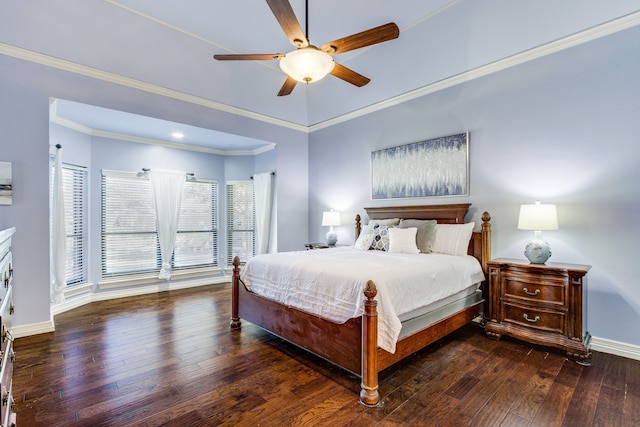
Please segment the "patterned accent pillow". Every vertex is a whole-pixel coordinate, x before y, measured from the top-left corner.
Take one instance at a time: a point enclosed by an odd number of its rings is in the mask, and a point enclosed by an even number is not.
[[[389,251],[389,235],[388,230],[389,226],[385,225],[381,225],[377,223],[375,223],[372,228],[373,240],[370,248],[374,250],[378,250]]]

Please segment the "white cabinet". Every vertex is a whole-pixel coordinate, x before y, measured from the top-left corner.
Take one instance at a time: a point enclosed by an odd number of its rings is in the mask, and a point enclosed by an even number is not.
[[[0,354],[1,358],[0,365],[0,391],[1,393],[0,426],[15,426],[14,400],[12,394],[12,380],[13,366],[15,355],[13,346],[12,325],[12,320],[14,311],[13,298],[13,267],[11,247],[11,240],[16,228],[10,228],[0,231],[0,282]]]

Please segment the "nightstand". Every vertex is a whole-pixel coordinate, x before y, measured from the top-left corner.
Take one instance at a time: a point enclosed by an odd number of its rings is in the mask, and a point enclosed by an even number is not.
[[[537,344],[559,348],[565,350],[568,357],[579,362],[588,363],[590,336],[586,329],[586,298],[583,297],[586,284],[586,275],[591,266],[583,265],[554,263],[540,264],[532,264],[525,260],[499,258],[489,261],[487,265],[489,274],[488,313],[485,326],[486,335],[498,340],[503,334]]]

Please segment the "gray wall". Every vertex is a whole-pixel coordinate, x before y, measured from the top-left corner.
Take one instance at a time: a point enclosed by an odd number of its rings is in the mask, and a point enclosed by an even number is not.
[[[542,233],[553,249],[552,261],[593,265],[588,277],[588,328],[593,336],[638,345],[640,338],[635,325],[640,324],[640,286],[635,266],[635,255],[640,235],[640,119],[640,56],[637,51],[640,29],[636,28],[408,102],[340,125],[314,132],[310,137],[309,158],[310,237],[321,241],[327,228],[319,226],[321,212],[329,208],[341,211],[348,225],[336,228],[341,243],[353,242],[353,217],[357,212],[365,217],[364,206],[469,202],[473,204],[468,220],[478,221],[483,210],[489,211],[493,218],[493,256],[523,258],[523,249],[533,233],[516,229],[520,204],[537,201],[557,204],[560,230]],[[466,197],[389,200],[370,200],[370,152],[374,150],[456,133],[470,131],[470,195]]]

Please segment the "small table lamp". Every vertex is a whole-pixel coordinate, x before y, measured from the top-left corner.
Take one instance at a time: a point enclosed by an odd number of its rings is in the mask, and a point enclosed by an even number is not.
[[[338,212],[331,211],[329,212],[323,212],[322,222],[322,226],[329,226],[330,228],[329,232],[326,235],[326,243],[331,246],[335,245],[337,241],[337,235],[334,231],[333,226],[341,226],[340,213]]]
[[[552,254],[548,243],[541,239],[541,231],[546,230],[554,230],[558,229],[558,224],[556,206],[552,204],[542,204],[538,201],[534,204],[521,205],[518,224],[517,228],[524,230],[534,230],[534,238],[526,245],[524,254],[531,263],[536,264],[544,264]]]

